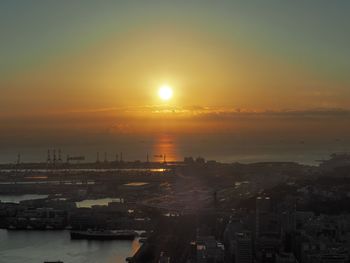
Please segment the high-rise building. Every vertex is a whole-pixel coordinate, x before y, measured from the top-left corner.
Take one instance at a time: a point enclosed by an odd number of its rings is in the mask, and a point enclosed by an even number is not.
[[[276,254],[281,246],[281,224],[280,215],[272,212],[271,200],[270,197],[258,197],[256,200],[256,208],[255,241],[255,254],[259,261],[260,262],[274,262]]]
[[[268,214],[270,211],[271,213],[271,201],[270,197],[257,197],[256,202],[256,229],[255,227],[256,235],[256,240],[258,240],[260,235],[261,229],[261,220],[262,216]]]
[[[238,233],[235,233],[234,243],[233,241],[234,247],[234,253],[235,263],[252,263],[253,261],[253,243],[252,236],[250,232],[237,232]]]
[[[294,254],[290,253],[279,253],[276,257],[276,263],[296,263],[298,262],[295,257]]]

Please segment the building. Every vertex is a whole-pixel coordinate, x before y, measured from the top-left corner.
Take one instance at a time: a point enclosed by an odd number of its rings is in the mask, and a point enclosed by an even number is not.
[[[270,197],[257,197],[256,202],[256,225],[255,229],[256,235],[256,240],[258,240],[260,235],[262,224],[262,217],[265,215],[269,214],[271,211],[271,201]]]
[[[298,263],[298,262],[295,257],[294,254],[290,253],[280,253],[276,255],[276,263]]]
[[[211,236],[197,236],[197,240],[194,242],[192,242],[192,246],[196,247],[195,248],[195,254],[196,262],[199,263],[223,263],[224,261],[224,246],[220,243],[215,240],[215,237]]]
[[[281,233],[281,215],[273,212],[272,211],[271,201],[270,197],[257,197],[256,202],[256,209],[255,240],[255,252],[256,256],[260,262],[275,262],[275,258],[276,254],[282,246]]]
[[[233,243],[234,249],[234,255],[235,263],[252,263],[253,261],[253,243],[252,236],[250,232],[237,232],[234,239]]]

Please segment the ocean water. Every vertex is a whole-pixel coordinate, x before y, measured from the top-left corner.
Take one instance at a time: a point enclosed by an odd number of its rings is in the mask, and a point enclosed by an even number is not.
[[[21,162],[45,162],[47,158],[47,152],[50,148],[52,158],[54,148],[57,154],[59,148],[62,154],[62,159],[65,160],[67,155],[74,156],[84,156],[86,161],[95,161],[99,152],[99,160],[103,161],[106,155],[107,160],[113,161],[120,158],[122,152],[124,161],[133,161],[138,160],[145,161],[148,153],[150,161],[162,161],[165,155],[167,161],[181,160],[186,156],[201,156],[207,159],[230,163],[233,162],[241,162],[245,163],[265,161],[293,161],[308,164],[316,165],[318,160],[327,159],[331,153],[350,151],[350,139],[338,139],[330,137],[320,138],[297,136],[285,138],[284,137],[268,136],[258,138],[246,136],[222,135],[208,135],[194,134],[186,136],[178,136],[171,134],[163,134],[152,136],[115,136],[97,140],[91,140],[84,138],[73,140],[54,140],[51,142],[30,142],[22,144],[10,144],[0,148],[0,163],[15,163],[20,152]]]

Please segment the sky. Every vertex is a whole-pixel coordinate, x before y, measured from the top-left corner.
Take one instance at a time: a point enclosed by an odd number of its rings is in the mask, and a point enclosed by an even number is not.
[[[350,16],[350,2],[337,0],[283,1],[272,0],[260,1],[155,1],[28,1],[0,1],[0,146],[7,148],[30,142],[34,145],[58,144],[84,137],[97,141],[105,136],[152,134],[157,133],[192,134],[201,133],[212,134],[219,133],[248,134],[254,137],[265,136],[289,136],[312,137],[317,133],[320,138],[330,136],[334,138],[345,136],[350,129],[348,122],[350,114]],[[173,87],[174,97],[167,103],[162,102],[157,95],[158,87],[165,83]]]

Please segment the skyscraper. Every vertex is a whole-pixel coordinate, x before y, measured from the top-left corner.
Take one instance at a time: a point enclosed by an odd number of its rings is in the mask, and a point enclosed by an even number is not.
[[[234,253],[235,263],[252,263],[253,259],[253,243],[252,236],[250,232],[237,232],[236,234],[235,232],[234,247]]]

